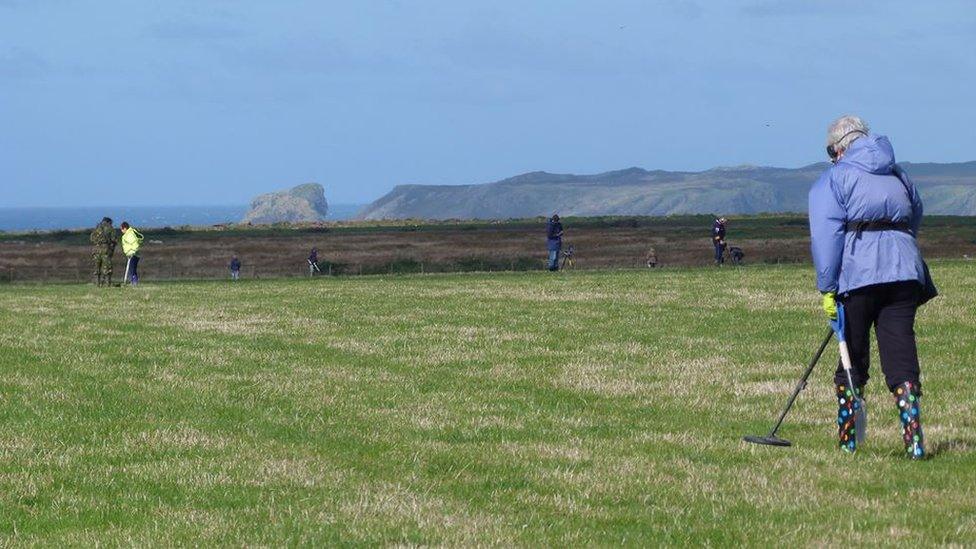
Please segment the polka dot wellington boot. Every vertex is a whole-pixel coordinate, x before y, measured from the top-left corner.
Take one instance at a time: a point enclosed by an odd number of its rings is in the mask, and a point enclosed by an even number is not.
[[[919,383],[905,382],[895,386],[892,392],[895,399],[903,429],[903,437],[907,456],[914,460],[920,460],[925,458],[924,439],[920,421],[920,403],[921,391]]]
[[[837,420],[839,441],[839,447],[846,452],[851,453],[856,452],[857,446],[855,417],[860,404],[855,398],[851,388],[845,384],[836,385],[836,393],[838,401],[838,415]],[[863,398],[863,387],[858,387],[853,389],[859,397]]]

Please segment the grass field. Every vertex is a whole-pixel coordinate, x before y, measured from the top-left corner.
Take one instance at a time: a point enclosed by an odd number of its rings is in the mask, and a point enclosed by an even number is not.
[[[902,459],[897,417],[878,370],[868,389],[869,441],[854,458],[835,449],[831,379],[833,346],[781,432],[796,445],[788,449],[746,446],[740,436],[765,433],[826,329],[808,266],[606,272],[486,274],[150,284],[133,289],[0,285],[0,543],[77,544],[469,544],[534,545],[711,543],[715,545],[976,544],[976,270],[972,262],[935,262],[932,271],[944,295],[922,309],[917,326],[926,392],[922,412],[932,459],[917,464]]]

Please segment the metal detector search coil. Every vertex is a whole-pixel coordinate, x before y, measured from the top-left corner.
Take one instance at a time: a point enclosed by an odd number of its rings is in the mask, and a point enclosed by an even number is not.
[[[763,445],[787,447],[793,445],[790,441],[776,436],[777,432],[800,392],[806,387],[808,379],[817,363],[834,335],[834,331],[831,327],[827,332],[822,343],[810,362],[806,370],[797,384],[785,407],[781,413],[776,423],[768,434],[764,436],[749,435],[744,437],[743,440],[750,443]]]

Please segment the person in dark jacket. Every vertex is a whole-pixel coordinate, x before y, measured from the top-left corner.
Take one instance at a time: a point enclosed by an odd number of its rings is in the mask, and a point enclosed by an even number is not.
[[[563,228],[558,214],[555,214],[548,220],[547,229],[548,270],[552,271],[556,271],[560,268],[558,262],[562,244]]]
[[[241,267],[241,262],[237,256],[233,255],[230,262],[229,267],[230,272],[232,280],[235,281],[239,280]]]
[[[318,253],[317,248],[312,248],[307,260],[309,267],[309,275],[310,277],[314,276],[316,272],[321,272],[318,263]]]
[[[914,327],[915,315],[926,279],[924,265],[916,240],[923,213],[923,205],[917,189],[895,161],[894,151],[887,137],[871,133],[866,122],[855,116],[844,116],[833,122],[828,129],[827,150],[833,165],[824,172],[809,192],[809,217],[812,253],[825,313],[831,318],[837,318],[837,302],[843,303],[846,320],[845,332],[853,369],[851,377],[854,387],[848,387],[842,367],[838,365],[835,381],[839,407],[838,416],[840,447],[849,452],[856,451],[852,392],[861,394],[868,380],[870,328],[874,326],[885,383],[893,395],[901,422],[906,452],[911,459],[923,459],[925,451],[920,412],[921,382]]]
[[[720,266],[724,264],[724,254],[726,246],[725,238],[726,234],[726,226],[727,220],[723,217],[719,217],[714,220],[712,228],[712,239],[714,247],[715,261],[716,265]]]

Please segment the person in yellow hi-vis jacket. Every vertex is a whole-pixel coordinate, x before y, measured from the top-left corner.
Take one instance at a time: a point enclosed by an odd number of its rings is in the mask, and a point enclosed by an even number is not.
[[[130,226],[128,222],[123,222],[120,226],[122,232],[121,239],[123,254],[127,257],[126,274],[123,283],[128,282],[133,286],[138,284],[138,275],[137,266],[140,259],[138,253],[144,238],[135,228]]]

